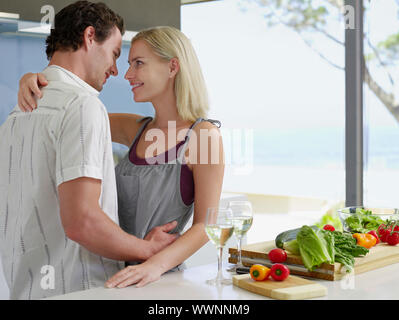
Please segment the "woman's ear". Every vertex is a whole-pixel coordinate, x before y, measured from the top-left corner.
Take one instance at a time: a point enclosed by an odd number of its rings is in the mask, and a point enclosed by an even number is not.
[[[175,77],[179,70],[180,70],[180,66],[179,61],[177,58],[172,58],[169,62],[169,66],[170,78]]]

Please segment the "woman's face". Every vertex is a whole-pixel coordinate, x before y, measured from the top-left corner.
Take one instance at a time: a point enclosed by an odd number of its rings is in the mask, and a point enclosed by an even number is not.
[[[171,77],[170,66],[171,63],[159,57],[144,40],[137,40],[132,45],[130,49],[128,61],[130,66],[125,75],[125,79],[128,80],[132,88],[134,95],[134,100],[137,102],[151,102],[164,95],[170,90],[173,90],[173,84],[174,76]]]

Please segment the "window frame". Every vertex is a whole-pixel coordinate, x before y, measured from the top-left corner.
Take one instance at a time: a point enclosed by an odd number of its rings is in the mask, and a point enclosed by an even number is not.
[[[363,171],[364,167],[363,150],[363,112],[364,108],[363,101],[364,59],[363,38],[363,0],[345,0],[345,6],[351,6],[354,10],[354,28],[345,27],[345,126],[345,166],[346,170],[345,174],[346,196],[345,202],[346,206],[363,206]]]

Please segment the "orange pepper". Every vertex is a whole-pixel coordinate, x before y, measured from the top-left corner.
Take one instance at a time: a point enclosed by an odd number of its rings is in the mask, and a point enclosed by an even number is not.
[[[360,233],[356,233],[352,235],[357,241],[357,245],[364,247],[368,249],[369,249],[375,245],[377,240],[373,235],[369,234]]]
[[[250,271],[251,278],[256,281],[260,281],[267,280],[270,274],[270,269],[262,265],[258,264],[255,264],[251,266]]]

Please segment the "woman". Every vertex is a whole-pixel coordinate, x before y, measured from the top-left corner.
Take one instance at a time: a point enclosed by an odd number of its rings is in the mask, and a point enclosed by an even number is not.
[[[172,244],[143,263],[127,262],[127,267],[116,274],[107,281],[106,287],[125,287],[135,283],[140,287],[158,279],[165,272],[181,264],[207,242],[204,226],[207,208],[218,206],[222,186],[224,170],[224,159],[220,133],[214,124],[215,120],[205,120],[208,108],[207,92],[198,60],[190,42],[184,34],[172,27],[157,27],[141,31],[132,40],[128,60],[130,66],[124,77],[131,84],[135,102],[151,102],[155,110],[155,118],[145,117],[133,114],[109,114],[112,140],[130,147],[129,151],[116,167],[116,174],[118,193],[119,219],[122,229],[142,239],[153,227],[175,220],[179,223],[174,232],[181,232],[193,213],[193,225]],[[43,75],[27,74],[20,81],[19,106],[35,105],[31,100],[31,93],[39,91],[36,81],[45,82]]]

